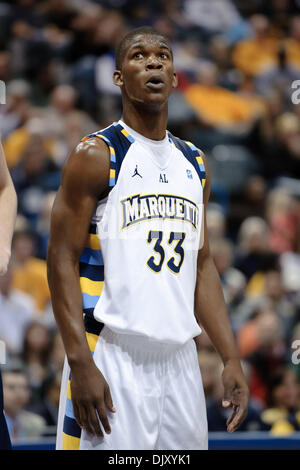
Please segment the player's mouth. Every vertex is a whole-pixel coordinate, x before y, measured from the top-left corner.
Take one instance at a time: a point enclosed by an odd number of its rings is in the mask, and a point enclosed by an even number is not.
[[[146,82],[146,86],[151,89],[155,90],[159,90],[163,88],[165,84],[160,75],[154,75]]]

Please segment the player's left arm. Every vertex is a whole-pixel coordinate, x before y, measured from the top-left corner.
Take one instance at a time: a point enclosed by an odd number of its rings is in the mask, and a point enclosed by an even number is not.
[[[17,198],[16,193],[7,165],[2,145],[0,139],[0,275],[6,273],[11,253],[11,244],[15,223],[17,208]]]
[[[206,168],[206,181],[204,189],[204,214],[203,218],[204,240],[202,248],[198,251],[197,270],[197,278],[195,292],[195,314],[199,324],[203,327],[222,359],[224,366],[222,377],[224,389],[223,407],[233,407],[232,413],[227,422],[227,431],[234,432],[247,416],[249,391],[242,369],[229,319],[219,276],[210,253],[207,230],[206,215],[206,209],[210,194],[210,179],[208,167],[205,157],[203,156],[204,163]]]

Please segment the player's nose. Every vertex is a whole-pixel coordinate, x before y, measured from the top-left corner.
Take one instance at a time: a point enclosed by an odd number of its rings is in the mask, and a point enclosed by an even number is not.
[[[162,64],[159,60],[155,55],[150,55],[152,56],[149,56],[147,61],[146,64],[146,68],[149,69],[160,69],[162,68]]]

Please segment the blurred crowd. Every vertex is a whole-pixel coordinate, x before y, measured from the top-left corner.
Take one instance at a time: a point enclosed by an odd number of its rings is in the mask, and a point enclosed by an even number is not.
[[[251,395],[248,416],[240,431],[265,430],[274,435],[287,435],[300,429],[300,327],[300,90],[300,32],[300,0],[13,0],[0,3],[0,79],[6,84],[6,104],[0,105],[0,130],[8,165],[18,194],[18,214],[9,270],[0,280],[0,339],[6,343],[7,363],[2,367],[3,375],[5,412],[12,441],[55,434],[64,348],[53,317],[46,274],[46,257],[51,211],[64,163],[70,152],[82,137],[119,119],[121,112],[120,91],[112,82],[115,46],[126,32],[135,27],[149,24],[171,38],[179,84],[170,100],[168,129],[177,136],[193,142],[206,153],[212,181],[207,220],[212,254],[220,276],[231,321]],[[221,407],[222,387],[221,378],[222,364],[205,332],[196,339],[207,404],[209,431],[225,431],[228,411]]]

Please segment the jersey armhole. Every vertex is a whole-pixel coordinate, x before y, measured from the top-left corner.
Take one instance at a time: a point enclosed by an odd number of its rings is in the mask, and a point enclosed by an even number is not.
[[[168,131],[169,139],[183,154],[187,159],[195,168],[200,180],[203,190],[205,185],[206,179],[206,174],[204,162],[202,156],[204,155],[202,151],[195,146],[195,145],[188,141],[184,141],[174,136]]]
[[[204,189],[206,181],[206,174],[205,165],[203,159],[203,157],[204,153],[198,148],[195,145],[188,141],[185,141],[185,142],[191,150],[192,152],[192,158],[197,161],[198,169],[198,173],[200,177],[202,187]]]

